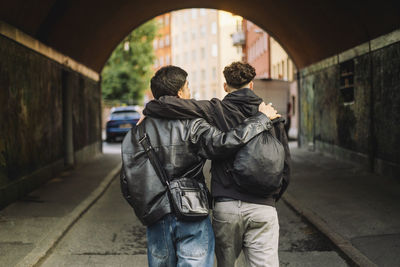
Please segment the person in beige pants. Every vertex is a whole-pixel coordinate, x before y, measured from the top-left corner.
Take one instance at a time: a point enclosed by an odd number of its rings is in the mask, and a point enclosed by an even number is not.
[[[215,250],[218,262],[218,267],[233,267],[242,249],[248,266],[279,266],[278,252],[279,230],[279,225],[277,213],[275,207],[271,206],[245,202],[238,200],[222,199],[216,202],[213,211],[213,225],[216,242]]]

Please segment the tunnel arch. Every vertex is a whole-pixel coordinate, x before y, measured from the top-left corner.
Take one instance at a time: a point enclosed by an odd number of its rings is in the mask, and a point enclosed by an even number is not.
[[[193,8],[208,8],[224,10],[237,14],[253,22],[270,33],[285,49],[299,68],[304,67],[352,47],[399,28],[400,22],[400,2],[393,0],[388,0],[383,2],[365,1],[305,1],[299,1],[291,0],[287,1],[257,0],[246,1],[238,0],[223,1],[203,0],[170,0],[167,5],[163,0],[154,0],[150,3],[144,2],[123,0],[109,1],[87,1],[45,0],[38,3],[30,1],[17,0],[0,3],[0,19],[16,27],[46,44],[99,72],[118,43],[132,30],[148,20],[158,15],[178,9]]]

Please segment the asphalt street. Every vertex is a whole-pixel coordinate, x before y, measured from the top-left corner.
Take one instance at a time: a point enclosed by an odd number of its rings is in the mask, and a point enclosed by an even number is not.
[[[135,216],[133,211],[121,196],[118,178],[111,185],[98,201],[75,223],[41,264],[43,266],[147,266],[146,245],[146,231]],[[277,206],[280,223],[280,234],[279,253],[281,266],[322,266],[326,267],[349,266],[339,254],[330,241],[282,201],[280,201]],[[105,144],[103,148],[104,153],[120,153],[120,143]],[[245,266],[242,256],[237,263],[237,267]]]

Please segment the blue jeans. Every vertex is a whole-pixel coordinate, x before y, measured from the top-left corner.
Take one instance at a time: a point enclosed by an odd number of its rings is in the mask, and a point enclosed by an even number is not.
[[[149,266],[152,267],[197,266],[202,267],[212,267],[214,263],[214,253],[215,243],[213,229],[209,218],[200,221],[190,222],[178,221],[174,215],[168,214],[156,223],[147,228],[147,238],[148,258]]]

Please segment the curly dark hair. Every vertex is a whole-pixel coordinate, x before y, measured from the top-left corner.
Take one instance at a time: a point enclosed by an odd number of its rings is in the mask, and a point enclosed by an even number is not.
[[[234,62],[224,68],[223,73],[227,83],[229,86],[234,88],[239,89],[245,85],[253,80],[256,75],[256,72],[254,67],[247,63],[241,62],[237,61],[239,62]]]

